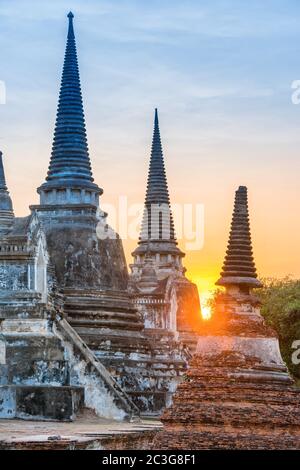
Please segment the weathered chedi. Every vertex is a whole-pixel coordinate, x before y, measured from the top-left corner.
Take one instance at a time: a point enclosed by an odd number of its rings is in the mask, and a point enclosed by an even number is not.
[[[79,410],[84,406],[93,409],[98,415],[119,419],[138,414],[138,410],[117,383],[64,318],[63,305],[63,296],[58,294],[54,267],[51,263],[45,232],[37,211],[33,211],[28,217],[14,217],[12,202],[6,186],[2,158],[0,153],[0,418],[15,418],[43,420],[73,420]]]
[[[139,348],[143,349],[145,341],[141,335],[142,323],[127,294],[127,269],[122,244],[117,235],[114,239],[99,237],[99,233],[108,229],[104,215],[99,206],[99,197],[103,191],[94,183],[88,150],[75,41],[73,26],[73,16],[70,12],[67,42],[51,158],[46,182],[37,189],[40,196],[40,204],[30,208],[38,213],[46,233],[47,243],[51,261],[54,267],[58,287],[63,295],[63,306],[69,322],[92,349],[99,351],[109,351],[113,356],[115,352]]]
[[[228,247],[222,272],[217,284],[225,287],[226,292],[218,297],[215,314],[201,335],[185,381],[180,384],[174,397],[174,404],[163,415],[164,430],[155,439],[153,447],[159,449],[300,449],[300,390],[296,388],[282,360],[277,337],[273,330],[266,326],[259,312],[259,302],[251,289],[261,287],[254,264],[251,244],[246,187],[239,187],[236,193],[234,210]]]
[[[143,316],[147,335],[169,335],[178,338],[181,342],[193,350],[197,340],[196,331],[200,323],[201,313],[199,297],[197,287],[185,277],[185,269],[182,264],[182,260],[185,255],[178,247],[175,233],[173,217],[171,208],[162,148],[157,110],[155,108],[154,129],[143,217],[141,231],[138,245],[132,254],[135,260],[131,266],[130,289],[136,306]]]
[[[169,400],[179,378],[173,363],[177,363],[181,369],[186,363],[176,351],[161,351],[160,345],[152,345],[143,331],[144,325],[141,317],[128,294],[128,273],[122,243],[117,234],[112,237],[113,232],[106,224],[106,214],[99,208],[99,200],[102,190],[94,183],[88,151],[73,24],[73,17],[70,13],[68,35],[51,159],[46,182],[38,190],[40,197],[40,205],[33,208],[41,218],[46,234],[50,258],[54,266],[58,286],[63,296],[63,309],[67,319],[70,324],[125,391],[142,411],[147,412],[160,411]]]

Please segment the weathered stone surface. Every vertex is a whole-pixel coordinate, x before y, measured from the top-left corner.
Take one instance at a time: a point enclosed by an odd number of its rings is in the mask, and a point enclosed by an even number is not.
[[[0,418],[15,418],[45,420],[62,420],[64,421],[73,420],[78,410],[83,404],[84,389],[80,387],[44,386],[9,385],[0,387]]]

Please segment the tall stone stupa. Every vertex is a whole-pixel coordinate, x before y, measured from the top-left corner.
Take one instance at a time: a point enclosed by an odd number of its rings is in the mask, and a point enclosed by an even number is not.
[[[176,237],[167,181],[158,117],[158,110],[155,108],[154,123],[154,128],[142,224],[138,245],[132,254],[134,259],[131,265],[130,287],[135,304],[143,316],[146,330],[167,331],[172,333],[193,352],[197,339],[197,330],[200,324],[201,314],[199,295],[196,285],[186,278],[182,260],[185,255],[179,248]]]

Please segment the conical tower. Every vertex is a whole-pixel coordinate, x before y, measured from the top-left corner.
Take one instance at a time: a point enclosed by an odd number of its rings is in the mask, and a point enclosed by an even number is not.
[[[140,238],[137,247],[132,254],[135,261],[130,265],[132,272],[130,279],[130,287],[134,294],[134,300],[144,319],[150,318],[150,321],[145,321],[146,328],[162,329],[161,325],[164,325],[164,329],[171,328],[183,343],[193,349],[197,341],[196,331],[199,325],[201,313],[200,302],[197,286],[185,277],[185,269],[182,264],[182,259],[185,255],[178,247],[174,227],[161,141],[157,108],[155,109],[154,128],[143,216]],[[162,302],[166,305],[164,312],[155,302],[145,301],[143,295],[140,296],[140,288],[144,281],[145,273],[149,276],[150,261],[152,281],[154,285],[153,269],[155,271],[158,289],[153,290],[153,294],[160,294]]]
[[[166,175],[162,148],[160,134],[157,108],[155,109],[154,128],[150,161],[145,202],[145,208],[140,238],[141,241],[160,241],[175,242],[175,235],[173,217],[171,209]]]
[[[14,219],[14,215],[12,201],[7,188],[4,169],[3,162],[2,152],[0,150],[0,232],[6,231],[10,228],[12,224]]]
[[[218,285],[226,286],[226,293],[218,297],[216,310],[212,320],[206,322],[198,341],[196,352],[192,359],[187,375],[187,380],[180,384],[173,399],[173,405],[163,414],[164,431],[156,436],[153,449],[257,449],[300,449],[300,390],[296,388],[282,359],[276,334],[271,328],[266,325],[259,311],[259,301],[251,293],[251,288],[261,286],[256,277],[256,272],[252,255],[247,204],[247,189],[241,186],[236,193],[235,205],[230,238],[225,264]]]
[[[87,203],[98,205],[98,198],[103,191],[94,183],[88,149],[84,114],[79,72],[73,22],[74,15],[71,11],[68,15],[69,22],[68,26],[67,41],[60,90],[51,157],[46,182],[38,190],[41,200],[41,204],[49,204],[53,205]]]
[[[245,186],[240,186],[235,194],[234,209],[232,219],[230,235],[224,263],[220,278],[216,284],[220,286],[226,286],[235,285],[247,287],[262,287],[261,283],[257,278],[257,274],[253,257],[253,253],[251,239],[249,219],[247,189]]]
[[[132,254],[134,258],[134,264],[131,266],[134,274],[140,274],[145,258],[147,252],[151,254],[156,268],[158,277],[161,279],[166,277],[174,270],[183,272],[182,263],[183,252],[178,248],[175,234],[173,217],[171,208],[166,174],[161,141],[157,108],[156,107],[154,119],[154,128],[151,151],[143,218],[142,223],[138,246]]]

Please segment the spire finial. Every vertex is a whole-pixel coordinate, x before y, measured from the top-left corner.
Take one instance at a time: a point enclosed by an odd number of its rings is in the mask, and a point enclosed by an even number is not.
[[[7,229],[11,226],[14,216],[12,202],[11,198],[7,189],[3,162],[2,155],[2,151],[0,151],[0,232]]]
[[[3,162],[3,154],[1,150],[0,152],[0,190],[7,190],[6,182],[5,177]]]
[[[68,39],[73,39],[75,38],[74,34],[73,21],[74,16],[72,12],[70,11],[67,16],[69,20],[68,35]]]

